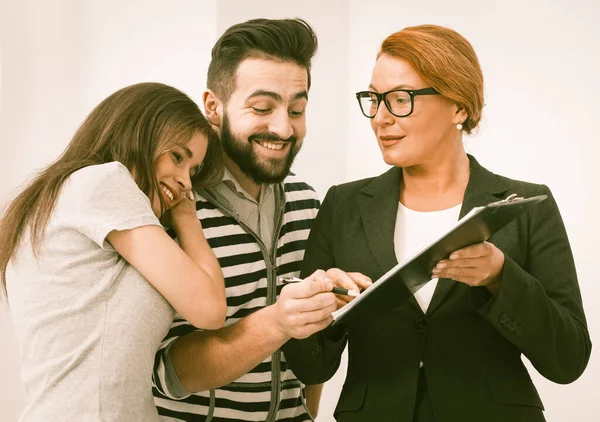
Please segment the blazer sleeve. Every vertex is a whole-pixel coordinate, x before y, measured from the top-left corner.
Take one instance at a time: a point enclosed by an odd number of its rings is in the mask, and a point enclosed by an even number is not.
[[[330,327],[305,339],[290,339],[282,348],[287,362],[297,377],[305,384],[318,384],[329,380],[336,372],[340,364],[341,356],[346,344],[346,327]],[[327,270],[336,266],[331,240],[334,228],[332,215],[334,214],[334,201],[336,186],[332,186],[328,191],[318,213],[310,233],[302,266],[301,277],[305,278],[318,269]]]
[[[525,264],[522,268],[506,254],[501,284],[497,297],[488,301],[478,310],[503,336],[520,350],[543,376],[554,382],[564,384],[572,382],[582,374],[587,365],[591,351],[591,343],[585,317],[572,253],[565,228],[556,203],[549,189],[542,185],[538,194],[545,194],[549,197],[533,209],[528,217],[527,232],[519,244],[527,250]]]

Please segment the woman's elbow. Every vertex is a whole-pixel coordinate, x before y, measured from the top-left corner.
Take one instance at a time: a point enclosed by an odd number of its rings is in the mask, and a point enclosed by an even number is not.
[[[224,323],[225,323],[227,307],[225,302],[221,303],[214,303],[204,307],[203,311],[194,316],[193,320],[188,320],[192,325],[199,329],[210,330],[215,330],[223,327]]]
[[[224,291],[208,295],[206,291],[198,292],[196,299],[189,302],[188,306],[192,308],[189,316],[185,317],[188,322],[198,329],[209,330],[215,330],[223,327],[227,314],[227,305]]]
[[[227,314],[227,308],[226,303],[225,301],[215,306],[216,308],[213,313],[210,323],[210,327],[205,328],[213,330],[217,329],[222,328],[225,322]]]
[[[586,368],[590,358],[592,345],[588,337],[581,345],[579,351],[566,354],[563,356],[560,362],[556,362],[552,369],[546,368],[536,368],[544,377],[553,382],[559,384],[569,384],[577,380],[582,375]]]
[[[586,365],[578,365],[577,367],[574,365],[566,365],[558,370],[555,370],[550,373],[545,373],[541,371],[540,372],[544,377],[553,382],[559,384],[564,385],[572,383],[578,379],[583,373]]]
[[[569,365],[565,365],[565,369],[563,372],[563,378],[555,382],[562,384],[569,384],[577,380],[584,372],[588,364],[591,354],[591,342],[588,338],[588,342],[585,344],[584,349],[579,359],[573,359],[573,363]]]

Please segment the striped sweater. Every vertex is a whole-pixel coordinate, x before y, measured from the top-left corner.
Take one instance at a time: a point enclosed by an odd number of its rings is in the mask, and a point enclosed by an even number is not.
[[[203,229],[208,242],[218,259],[224,275],[227,298],[227,315],[225,326],[230,325],[259,309],[274,303],[281,287],[278,283],[277,276],[298,276],[308,234],[319,205],[318,197],[311,187],[291,175],[283,182],[285,202],[283,218],[278,218],[274,237],[277,241],[275,258],[271,257],[267,248],[260,239],[233,216],[228,213],[206,194],[197,201],[197,214],[202,223]],[[283,353],[279,349],[251,371],[232,383],[221,388],[189,395],[182,398],[167,388],[165,365],[165,352],[173,342],[182,336],[198,330],[177,315],[169,332],[157,352],[153,377],[153,391],[158,411],[164,421],[207,421],[218,422],[263,421],[299,422],[312,420],[306,409],[302,384],[288,367]]]

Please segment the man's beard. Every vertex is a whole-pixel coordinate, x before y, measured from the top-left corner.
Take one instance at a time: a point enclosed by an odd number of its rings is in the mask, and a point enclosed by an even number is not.
[[[294,134],[289,138],[285,140],[270,132],[263,132],[250,135],[246,141],[239,139],[232,133],[228,117],[224,114],[223,123],[220,135],[223,148],[225,152],[254,183],[259,184],[279,183],[285,179],[289,173],[290,169],[295,157],[300,149],[297,145],[297,138]],[[255,140],[277,142],[283,141],[290,143],[288,155],[281,159],[263,159],[254,152],[253,143]]]

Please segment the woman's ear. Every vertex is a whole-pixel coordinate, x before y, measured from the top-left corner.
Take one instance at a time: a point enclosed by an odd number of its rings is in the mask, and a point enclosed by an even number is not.
[[[465,108],[459,105],[457,105],[457,109],[454,116],[452,120],[453,124],[461,124],[465,122],[469,116]]]
[[[207,118],[215,130],[219,131],[221,127],[222,123],[223,109],[223,105],[221,101],[217,96],[212,90],[206,90],[203,95],[203,103]]]

